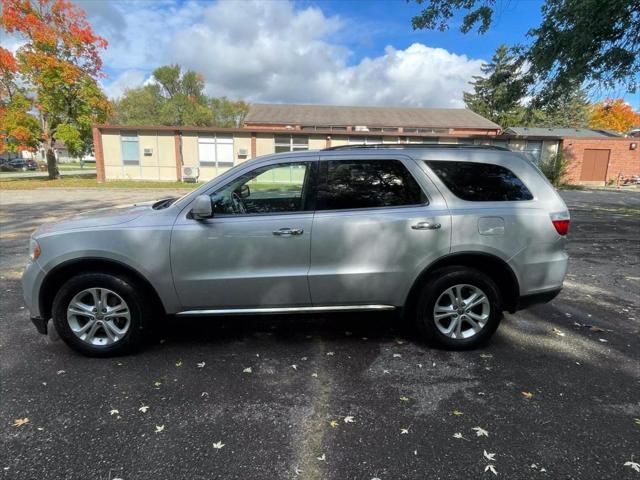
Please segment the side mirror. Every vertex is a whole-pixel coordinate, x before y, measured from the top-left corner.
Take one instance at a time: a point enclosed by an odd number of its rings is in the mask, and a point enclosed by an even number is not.
[[[243,184],[236,190],[236,194],[242,199],[247,199],[250,195],[250,188],[247,184]]]
[[[195,200],[192,206],[191,215],[196,219],[205,219],[213,217],[213,213],[212,204],[211,198],[207,195],[199,195]]]

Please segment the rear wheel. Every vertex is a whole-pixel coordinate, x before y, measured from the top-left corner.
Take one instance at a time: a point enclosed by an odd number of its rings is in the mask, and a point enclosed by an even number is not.
[[[454,266],[438,270],[429,275],[433,279],[422,286],[415,311],[415,320],[419,330],[426,339],[446,348],[457,349],[473,348],[488,340],[496,330],[502,317],[501,301],[499,291],[490,277],[477,270],[460,266]]]
[[[89,273],[76,276],[67,281],[56,295],[53,305],[53,319],[57,331],[62,339],[72,348],[86,355],[99,357],[119,355],[132,351],[141,343],[150,312],[147,300],[136,287],[134,282],[127,278],[103,273]]]

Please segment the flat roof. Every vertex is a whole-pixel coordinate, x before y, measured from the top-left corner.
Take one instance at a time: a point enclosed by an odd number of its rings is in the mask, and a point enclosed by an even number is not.
[[[574,138],[593,138],[597,137],[608,138],[619,138],[623,136],[615,132],[605,130],[582,128],[554,128],[532,127],[510,127],[504,130],[504,134],[511,134],[524,137],[538,137],[561,138],[565,138],[569,137]]]

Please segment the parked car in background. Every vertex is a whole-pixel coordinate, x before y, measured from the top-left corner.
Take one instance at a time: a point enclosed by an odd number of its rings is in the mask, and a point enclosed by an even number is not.
[[[433,343],[455,349],[474,347],[492,337],[505,311],[513,312],[534,303],[552,300],[562,288],[568,261],[565,245],[570,220],[566,205],[544,176],[524,155],[498,146],[415,145],[351,146],[270,155],[242,163],[186,196],[122,208],[106,209],[41,226],[30,238],[31,259],[23,276],[24,297],[38,331],[46,334],[51,317],[59,334],[69,346],[87,355],[102,356],[124,353],[137,346],[160,313],[181,317],[250,314],[399,310]]]
[[[17,158],[8,161],[5,165],[7,165],[12,168],[16,170],[27,171],[36,170],[38,169],[38,165],[36,161],[31,159],[23,159]]]

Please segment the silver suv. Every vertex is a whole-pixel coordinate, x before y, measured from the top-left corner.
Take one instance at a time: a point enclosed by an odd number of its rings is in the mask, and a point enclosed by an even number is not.
[[[196,316],[247,314],[400,310],[414,323],[425,338],[447,348],[470,348],[488,339],[498,327],[503,311],[513,312],[531,304],[552,300],[561,289],[569,260],[564,248],[570,220],[566,205],[539,170],[522,154],[495,147],[452,145],[340,146],[320,151],[294,152],[267,156],[243,163],[185,196],[124,208],[103,209],[39,227],[30,240],[30,262],[23,276],[24,297],[38,331],[46,334],[50,318],[66,344],[87,355],[102,356],[124,353],[137,346],[159,315]]]

